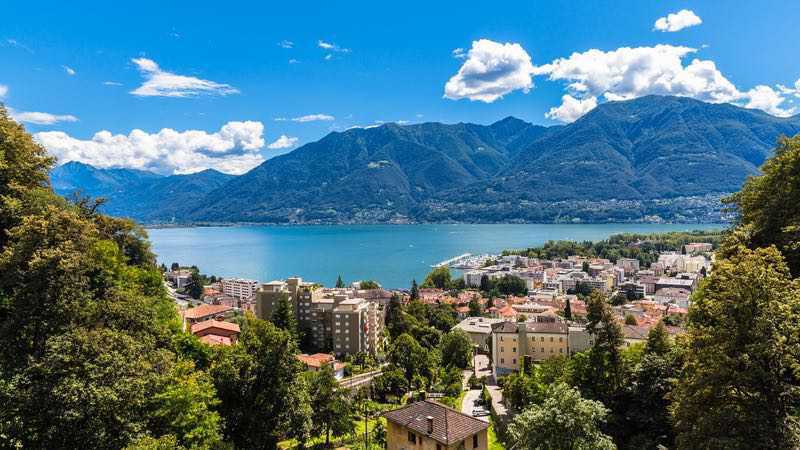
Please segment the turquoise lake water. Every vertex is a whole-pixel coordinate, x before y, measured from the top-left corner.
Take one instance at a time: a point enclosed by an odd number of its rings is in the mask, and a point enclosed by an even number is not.
[[[601,240],[613,234],[625,232],[640,232],[685,231],[699,229],[722,229],[725,225],[667,224],[448,224],[444,225],[373,225],[206,227],[149,229],[148,233],[160,263],[178,262],[183,265],[197,265],[203,273],[227,277],[241,277],[267,281],[295,276],[332,286],[340,273],[346,282],[373,278],[387,288],[407,288],[414,277],[420,283],[433,264],[464,253],[476,254],[497,252],[510,248],[522,248],[539,245],[548,240]]]

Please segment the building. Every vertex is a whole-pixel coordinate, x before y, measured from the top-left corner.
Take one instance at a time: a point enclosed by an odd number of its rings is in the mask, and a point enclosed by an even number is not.
[[[254,280],[237,278],[230,278],[221,280],[221,286],[224,294],[233,297],[244,300],[252,298],[255,294],[258,288],[258,281]]]
[[[200,305],[181,312],[184,322],[184,330],[194,324],[213,319],[222,319],[234,309],[229,306],[223,305],[202,304]]]
[[[497,324],[492,327],[492,356],[494,373],[495,377],[518,371],[522,365],[522,360],[540,361],[558,356],[569,356],[568,340],[569,336],[569,328],[566,323],[559,321],[531,322],[505,322]]]
[[[473,344],[481,351],[488,352],[489,350],[489,344],[492,332],[492,325],[502,322],[504,319],[477,317],[468,317],[452,328],[462,330],[466,332]]]
[[[654,301],[659,304],[675,304],[682,308],[688,308],[691,291],[688,289],[683,288],[665,287],[655,292]]]
[[[686,254],[700,253],[707,252],[711,252],[713,249],[713,245],[709,243],[689,243],[684,246],[684,250]]]
[[[697,283],[697,279],[688,277],[684,278],[670,277],[662,277],[657,280],[655,287],[655,291],[657,292],[662,289],[667,288],[674,288],[683,289],[687,290],[691,292],[695,289]]]
[[[382,335],[383,321],[382,312],[378,312],[379,304],[360,298],[349,298],[344,294],[334,296],[333,321],[333,352],[338,355],[363,352],[375,354],[382,345]]]
[[[332,370],[336,379],[340,379],[344,378],[344,370],[345,364],[337,361],[333,355],[324,353],[317,353],[312,355],[304,354],[296,355],[296,359],[300,361],[306,366],[306,370],[311,371],[318,371],[325,367],[330,367]]]
[[[178,270],[176,271],[170,271],[165,274],[167,280],[173,284],[178,290],[187,286],[191,283],[191,279],[192,271],[188,270]]]
[[[487,431],[489,424],[485,422],[433,401],[423,400],[382,414],[387,419],[386,450],[488,450],[488,436]]]
[[[236,343],[240,332],[240,328],[238,324],[215,319],[210,319],[204,321],[195,323],[191,325],[191,333],[198,337],[200,341],[212,345],[231,345]]]
[[[626,258],[619,258],[616,263],[617,267],[622,268],[626,276],[629,276],[635,273],[639,270],[640,266],[638,259]]]

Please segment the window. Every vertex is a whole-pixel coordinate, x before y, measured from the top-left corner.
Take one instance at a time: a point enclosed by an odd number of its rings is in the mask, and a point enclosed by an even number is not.
[[[559,337],[559,342],[563,342],[563,337]]]
[[[473,448],[477,448],[478,446],[478,435],[476,434],[477,435],[473,435],[472,444],[473,444]]]
[[[512,358],[512,363],[515,364],[517,363],[517,361],[515,357],[513,360]]]
[[[503,341],[504,340],[503,336],[500,336],[500,341]]]
[[[501,358],[500,360],[501,364],[504,364],[504,358]]]
[[[416,445],[416,435],[413,433],[412,432],[408,432],[408,442],[409,442]]]
[[[563,348],[559,348],[559,353],[563,353]]]
[[[436,449],[438,450],[442,450],[441,444],[436,443],[438,444],[436,444]]]
[[[516,353],[517,350],[516,347],[513,347],[512,349],[512,353]]]
[[[501,346],[500,348],[500,352],[503,353],[504,351],[504,347]]]
[[[540,338],[541,342],[545,342],[543,341],[545,340],[543,336]]]
[[[551,343],[552,341],[553,343],[554,339],[551,335],[550,340]]]
[[[545,350],[542,346],[541,351],[543,354],[545,351]]]

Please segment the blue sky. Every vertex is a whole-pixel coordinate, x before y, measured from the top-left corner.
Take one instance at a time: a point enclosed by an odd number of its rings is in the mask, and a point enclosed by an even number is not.
[[[655,93],[675,94],[763,109],[776,115],[796,114],[800,74],[795,28],[800,21],[800,5],[795,1],[729,2],[678,2],[608,1],[556,2],[531,0],[519,2],[335,2],[229,3],[125,2],[125,6],[107,2],[8,2],[0,28],[0,99],[60,161],[75,159],[106,167],[125,166],[165,172],[189,172],[211,167],[238,174],[268,158],[324,136],[331,131],[395,121],[412,123],[425,121],[490,123],[510,115],[543,125],[573,121],[600,102]]]

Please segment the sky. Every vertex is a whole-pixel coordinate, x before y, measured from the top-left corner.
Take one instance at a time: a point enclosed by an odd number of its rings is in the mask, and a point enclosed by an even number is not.
[[[11,1],[4,4],[0,32],[0,102],[60,163],[75,160],[101,167],[129,167],[167,174],[192,172],[212,168],[236,175],[331,132],[386,123],[465,122],[488,124],[510,115],[545,126],[573,121],[603,102],[630,99],[649,94],[672,94],[760,109],[778,117],[800,113],[800,61],[796,36],[800,5],[797,1],[623,1],[415,2],[87,2]]]

